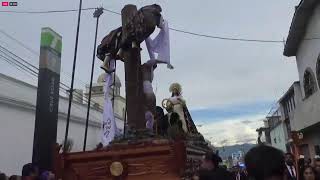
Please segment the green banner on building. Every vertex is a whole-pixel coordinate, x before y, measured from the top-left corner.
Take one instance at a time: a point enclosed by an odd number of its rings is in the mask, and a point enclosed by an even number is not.
[[[57,141],[57,132],[59,105],[59,87],[60,81],[61,59],[62,41],[62,37],[51,29],[46,27],[47,28],[42,28],[41,35],[41,42],[39,64],[38,84],[37,95],[36,111],[35,124],[34,134],[33,155],[32,159],[34,163],[38,165],[41,171],[46,170],[52,170],[53,161],[53,146]]]

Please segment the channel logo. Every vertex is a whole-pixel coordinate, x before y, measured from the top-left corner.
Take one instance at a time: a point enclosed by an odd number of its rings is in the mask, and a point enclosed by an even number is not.
[[[3,1],[2,4],[2,6],[16,6],[19,4],[17,2],[13,2]]]
[[[2,6],[9,6],[9,2],[2,2]]]

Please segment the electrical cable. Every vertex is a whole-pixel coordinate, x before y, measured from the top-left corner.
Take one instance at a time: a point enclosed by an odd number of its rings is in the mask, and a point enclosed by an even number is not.
[[[33,72],[35,71],[30,71],[30,68],[25,65],[21,64],[20,62],[15,59],[11,57],[9,57],[12,59],[8,59],[10,58],[4,56],[5,55],[0,54],[0,58],[4,60],[11,65],[20,71],[24,73],[29,75],[30,76],[34,78],[38,78],[38,73]],[[69,90],[65,88],[64,88],[61,86],[59,86],[59,89],[62,90]],[[90,116],[96,119],[100,119],[99,118],[92,114]],[[76,106],[73,107],[75,107],[79,110],[83,111],[82,110],[82,109]],[[67,85],[65,85],[62,83],[65,87]],[[84,102],[87,102],[85,99]],[[78,97],[80,96],[76,96],[74,97]],[[73,103],[74,105],[74,101],[73,99]]]
[[[227,37],[212,35],[197,33],[180,29],[174,28],[169,28],[170,30],[175,31],[181,33],[192,35],[200,37],[223,40],[234,41],[250,42],[267,43],[282,43],[285,41],[281,40],[273,40],[253,39],[239,38],[231,37]],[[0,11],[0,13],[11,13],[30,14],[34,14],[53,13],[72,12],[79,11],[76,9],[70,9],[68,10],[58,10],[38,11],[13,11],[9,10],[5,11]],[[103,8],[106,11],[115,14],[120,15],[122,14],[115,11],[109,9]],[[81,10],[92,10],[97,8],[84,8]],[[319,39],[317,38],[309,38],[312,39]]]
[[[21,68],[26,69],[25,71],[28,71],[34,74],[37,78],[39,69],[33,65],[22,58],[13,53],[7,49],[3,47],[0,44],[0,48],[4,49],[6,51],[20,60],[26,63],[28,65],[23,64],[19,61],[8,55],[7,53],[0,49],[0,52],[8,56],[14,60],[14,62],[10,61],[13,63],[17,66]],[[84,102],[87,103],[88,103],[88,98],[79,93],[75,91],[75,97],[82,97]],[[63,87],[68,88],[71,89],[68,86],[61,82],[60,81],[60,85],[65,86]],[[90,107],[95,107],[93,106],[96,102],[91,100],[93,103],[94,104]],[[32,69],[29,67],[27,66],[30,66],[35,69]],[[3,58],[5,58],[4,56],[0,54]],[[98,110],[103,110],[100,108],[98,108]],[[8,63],[8,59],[6,57],[6,59]]]
[[[18,44],[23,47],[27,50],[29,51],[38,57],[40,56],[40,54],[31,48],[26,45],[22,42],[12,36],[4,31],[0,29],[0,33],[4,34],[6,36],[17,43]],[[80,79],[79,79],[75,77],[75,81],[76,79],[78,83],[79,82],[80,84],[85,86],[86,84],[85,82]],[[71,79],[71,74],[70,74],[66,72],[65,72],[61,69],[62,74],[66,75],[67,77]]]

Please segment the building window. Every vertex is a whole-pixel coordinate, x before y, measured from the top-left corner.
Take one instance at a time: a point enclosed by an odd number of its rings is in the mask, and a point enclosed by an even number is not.
[[[319,88],[320,86],[320,55],[317,60],[316,71],[317,79]]]
[[[296,106],[295,102],[294,93],[292,99],[294,110]]]
[[[304,74],[304,81],[303,79],[304,84],[305,98],[307,98],[313,94],[317,89],[314,77],[311,70],[309,69],[307,69]]]
[[[120,88],[118,86],[116,89],[116,95],[119,96],[120,96]]]
[[[288,118],[288,114],[287,103],[285,102],[284,101],[283,105],[285,118]]]
[[[125,108],[122,109],[123,120],[125,120],[126,115]]]

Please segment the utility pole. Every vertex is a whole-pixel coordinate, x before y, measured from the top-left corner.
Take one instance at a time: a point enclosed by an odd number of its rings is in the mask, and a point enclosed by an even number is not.
[[[96,50],[96,46],[97,36],[98,30],[99,18],[103,13],[103,8],[101,7],[99,8],[97,8],[93,14],[93,17],[96,18],[96,24],[95,35],[94,46],[92,62],[91,71],[91,76],[89,90],[88,104],[87,109],[86,122],[85,131],[83,147],[83,151],[87,150],[86,149],[87,135],[89,119],[90,110],[91,100],[92,89],[92,85],[94,70],[95,58]]]
[[[65,153],[67,143],[69,128],[70,120],[71,106],[73,97],[73,93],[74,89],[73,90],[74,83],[74,79],[76,64],[77,55],[78,43],[79,36],[80,24],[81,15],[82,5],[82,0],[80,0],[79,3],[78,17],[77,28],[75,44],[74,56],[73,63],[72,75],[71,82],[71,86],[69,92],[69,101],[67,117],[66,124],[65,136],[63,150]]]

